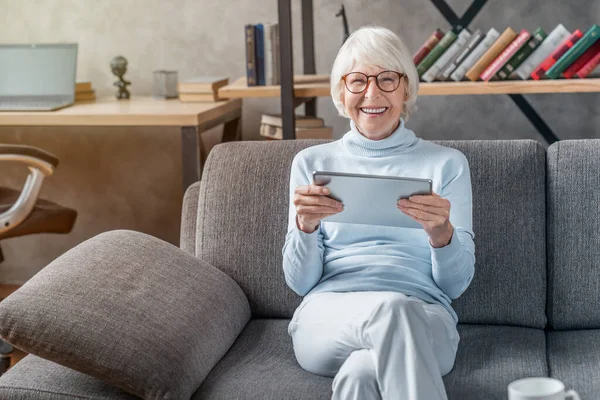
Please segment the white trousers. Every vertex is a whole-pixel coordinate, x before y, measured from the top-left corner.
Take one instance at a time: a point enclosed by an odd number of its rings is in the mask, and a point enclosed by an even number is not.
[[[442,305],[429,304],[417,298],[393,292],[326,292],[307,296],[295,312],[288,328],[293,344],[296,358],[303,369],[315,374],[334,377],[332,399],[349,400],[430,400],[447,399],[442,377],[452,369],[459,341],[459,337],[454,320]]]

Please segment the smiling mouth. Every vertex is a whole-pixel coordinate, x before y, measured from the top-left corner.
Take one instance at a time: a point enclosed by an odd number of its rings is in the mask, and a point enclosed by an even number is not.
[[[362,112],[368,115],[378,115],[383,114],[386,110],[387,112],[388,107],[381,107],[377,108],[360,108],[361,112]]]

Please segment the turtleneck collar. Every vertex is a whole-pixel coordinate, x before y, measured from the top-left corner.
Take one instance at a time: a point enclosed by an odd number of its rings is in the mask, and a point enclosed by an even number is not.
[[[381,140],[372,140],[367,138],[360,133],[351,119],[350,126],[351,130],[342,137],[342,144],[351,154],[369,157],[375,157],[388,155],[393,152],[411,147],[419,140],[412,130],[405,128],[403,119],[400,119],[400,123],[397,129],[389,136]]]

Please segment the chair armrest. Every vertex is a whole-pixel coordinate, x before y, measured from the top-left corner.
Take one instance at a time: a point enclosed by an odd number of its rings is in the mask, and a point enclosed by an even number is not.
[[[58,159],[48,152],[32,146],[22,145],[0,144],[0,161],[11,161],[23,163],[30,167],[38,169],[44,173],[44,175],[49,176],[58,165]]]
[[[20,349],[94,377],[139,397],[189,399],[215,365],[227,352],[250,318],[250,308],[247,298],[236,282],[220,270],[169,243],[138,232],[120,230],[103,233],[73,248],[55,260],[0,303],[0,336]]]
[[[45,177],[51,175],[58,164],[58,159],[49,153],[37,148],[31,146],[0,144],[0,161],[8,161],[21,163],[26,165],[30,170],[19,196],[13,205],[3,213],[0,213],[0,234],[14,228],[23,222],[28,217],[35,206]]]

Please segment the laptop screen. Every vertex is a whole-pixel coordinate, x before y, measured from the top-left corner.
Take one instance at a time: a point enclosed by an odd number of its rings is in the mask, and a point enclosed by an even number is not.
[[[0,96],[57,96],[74,95],[75,89],[77,54],[77,44],[30,44],[26,45],[0,45]]]

